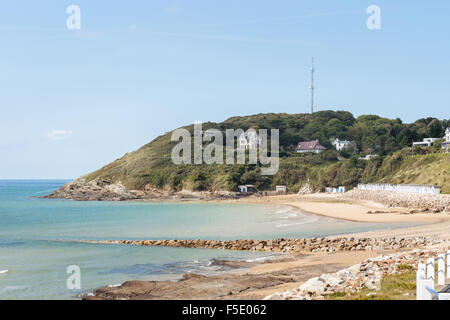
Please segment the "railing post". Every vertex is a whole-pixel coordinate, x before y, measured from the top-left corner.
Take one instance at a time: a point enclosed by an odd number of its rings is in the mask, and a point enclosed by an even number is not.
[[[433,296],[432,292],[428,289],[434,290],[434,281],[432,280],[421,280],[418,285],[419,286],[420,294],[420,300],[432,300]]]
[[[421,281],[426,279],[426,273],[425,268],[426,268],[425,264],[421,263],[419,263],[418,266],[418,268],[416,276],[416,300],[422,300],[422,296]]]
[[[438,267],[438,285],[445,285],[445,259],[446,255],[444,254],[439,254],[437,259]]]
[[[431,280],[435,281],[435,259],[433,258],[429,258],[428,260],[427,258],[426,268],[427,274],[426,278],[427,280]]]
[[[446,253],[447,259],[447,278],[450,278],[450,250],[447,250],[447,255]]]

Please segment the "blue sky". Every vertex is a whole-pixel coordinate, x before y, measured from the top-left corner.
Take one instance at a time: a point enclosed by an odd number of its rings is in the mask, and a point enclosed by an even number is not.
[[[231,116],[271,112],[303,113],[308,111],[309,64],[312,56],[316,57],[317,109],[345,109],[357,115],[373,113],[392,118],[399,117],[408,122],[424,117],[449,118],[450,30],[450,2],[446,0],[423,1],[333,0],[306,1],[294,0],[211,0],[167,1],[163,0],[95,1],[75,0],[5,1],[0,4],[0,149],[0,179],[27,178],[74,178],[92,171],[141,146],[161,134],[194,121],[222,121]],[[366,8],[373,3],[381,8],[381,30],[368,30]],[[66,29],[67,7],[74,4],[81,8],[81,30]]]

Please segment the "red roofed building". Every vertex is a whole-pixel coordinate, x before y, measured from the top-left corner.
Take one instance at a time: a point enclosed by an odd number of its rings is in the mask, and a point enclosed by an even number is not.
[[[313,141],[299,142],[296,148],[297,153],[307,153],[305,152],[319,153],[327,149],[319,143],[319,140],[317,140]]]

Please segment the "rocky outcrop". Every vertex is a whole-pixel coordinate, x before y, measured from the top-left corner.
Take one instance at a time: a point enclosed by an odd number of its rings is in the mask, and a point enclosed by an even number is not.
[[[415,213],[416,211],[425,212],[435,212],[433,213],[445,212],[450,213],[450,195],[444,194],[435,195],[431,194],[409,193],[398,192],[380,191],[358,190],[353,190],[339,196],[340,198],[358,200],[367,200],[381,203],[389,207],[402,207],[412,209],[411,213]]]
[[[128,190],[120,181],[112,184],[111,180],[100,178],[88,181],[83,177],[66,184],[59,189],[42,198],[63,199],[67,199],[79,201],[120,201],[143,200],[205,200],[230,199],[239,198],[241,194],[226,191],[206,192],[194,192],[186,191],[176,192],[166,191],[154,188],[149,185],[145,186],[144,190]]]
[[[80,178],[72,182],[66,184],[59,189],[44,197],[45,198],[54,198],[87,201],[95,200],[116,201],[139,199],[145,199],[146,193],[142,191],[132,190],[127,190],[121,182],[112,184],[110,180],[104,179],[96,179],[88,182],[85,178]]]
[[[307,183],[303,185],[302,186],[299,190],[298,194],[301,195],[308,195],[313,193],[314,192],[309,183]]]
[[[197,248],[221,250],[241,250],[291,253],[324,252],[330,253],[341,251],[363,251],[394,250],[420,248],[441,243],[443,241],[426,237],[396,238],[316,238],[284,239],[284,238],[272,240],[233,240],[229,241],[211,240],[139,240],[135,241],[131,240],[81,241],[85,243],[93,243],[148,246],[158,246],[188,248]]]
[[[437,256],[437,252],[429,250],[415,250],[410,252],[406,252],[388,255],[382,255],[378,257],[368,259],[358,264],[331,274],[323,274],[318,277],[312,278],[299,287],[294,289],[283,292],[277,292],[266,297],[265,300],[323,300],[328,295],[339,292],[347,292],[354,293],[360,291],[365,287],[376,290],[384,276],[403,272],[404,268],[400,269],[400,265],[404,266],[407,265],[416,270],[419,261],[424,261],[428,258]]]

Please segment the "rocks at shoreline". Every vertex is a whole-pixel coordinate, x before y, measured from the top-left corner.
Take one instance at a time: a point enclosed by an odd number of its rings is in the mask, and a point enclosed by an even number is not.
[[[425,212],[437,213],[442,212],[450,213],[450,195],[443,194],[435,195],[431,194],[409,193],[397,192],[381,191],[359,190],[352,190],[339,196],[340,199],[365,200],[381,203],[389,207],[402,207],[411,209],[410,213]]]
[[[294,278],[288,276],[256,275],[250,275],[248,274],[243,277],[235,274],[205,275],[187,273],[183,277],[177,281],[128,281],[117,287],[106,287],[95,289],[91,295],[83,297],[83,300],[128,300],[133,299],[144,300],[158,300],[162,299],[166,300],[189,299],[201,300],[212,299],[232,299],[242,292],[259,290],[263,288],[269,288],[294,281]]]
[[[107,179],[96,179],[88,181],[84,178],[80,178],[68,183],[43,198],[58,199],[68,199],[78,201],[120,201],[143,200],[205,200],[228,199],[235,199],[241,196],[238,192],[219,191],[215,192],[195,192],[185,191],[175,192],[156,189],[148,185],[143,190],[128,190],[121,182],[113,183]]]
[[[310,238],[262,240],[233,240],[229,241],[211,240],[140,240],[137,241],[129,240],[93,241],[86,240],[81,242],[87,243],[151,246],[157,246],[187,248],[196,248],[222,250],[242,250],[272,252],[294,253],[323,252],[329,253],[341,251],[365,251],[394,250],[420,248],[435,245],[441,243],[441,240],[424,237],[396,238],[351,238]]]
[[[72,182],[67,183],[59,189],[42,198],[46,198],[67,199],[81,201],[92,201],[96,200],[115,201],[120,201],[143,198],[146,194],[141,191],[129,191],[121,183],[111,184],[109,180],[103,179],[97,179],[87,182],[85,178],[80,178]]]
[[[412,266],[413,269],[417,269],[417,265],[419,261],[424,261],[428,258],[437,256],[437,252],[429,250],[413,250],[413,251],[381,256],[374,258],[367,259],[361,263],[331,274],[322,274],[321,276],[310,279],[299,287],[294,289],[283,292],[277,292],[266,297],[265,300],[323,300],[328,295],[339,292],[355,293],[360,291],[365,287],[375,290],[384,276],[401,273],[399,266],[404,265]]]

